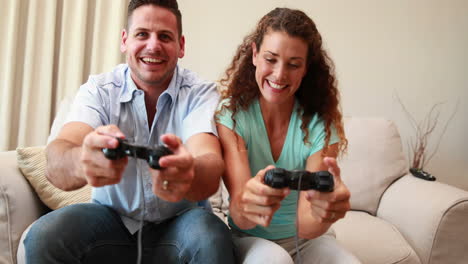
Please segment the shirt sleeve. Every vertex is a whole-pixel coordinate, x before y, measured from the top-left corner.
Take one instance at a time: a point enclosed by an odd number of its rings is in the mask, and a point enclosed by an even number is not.
[[[216,116],[216,122],[225,126],[232,130],[233,126],[233,120],[231,119],[232,115],[232,112],[228,109],[225,106],[229,104],[229,99],[224,99],[218,104]]]
[[[214,83],[204,83],[194,88],[190,101],[190,106],[187,114],[183,120],[183,135],[182,139],[184,142],[193,135],[200,133],[211,133],[218,136],[214,119],[215,110],[219,101],[219,94]]]
[[[232,118],[232,111],[224,106],[229,104],[231,100],[227,99],[225,99],[219,103],[218,107],[218,111],[216,117],[216,122],[227,127],[235,132],[240,136],[244,138],[244,125],[242,121],[244,120],[243,117],[243,113],[242,111],[238,111],[235,116],[235,128],[234,125],[234,121]]]
[[[106,100],[103,99],[103,95],[101,94],[94,81],[90,78],[87,83],[83,84],[80,88],[72,104],[71,109],[67,116],[65,123],[74,122],[82,122],[87,124],[94,128],[104,125],[109,124],[109,116],[106,110],[108,108],[106,105]]]

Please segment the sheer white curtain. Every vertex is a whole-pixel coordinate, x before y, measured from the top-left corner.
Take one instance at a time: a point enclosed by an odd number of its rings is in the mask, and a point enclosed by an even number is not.
[[[126,11],[128,0],[0,0],[0,34],[3,38],[0,43],[0,150],[10,150],[20,146],[44,145],[59,102],[65,97],[74,95],[81,84],[85,82],[89,75],[107,71],[117,64],[124,62],[124,56],[119,52],[121,31],[126,21]]]

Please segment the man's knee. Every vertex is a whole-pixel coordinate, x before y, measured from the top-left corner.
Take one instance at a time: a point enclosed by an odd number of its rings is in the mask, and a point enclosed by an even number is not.
[[[229,229],[226,224],[222,221],[217,216],[210,212],[200,208],[196,208],[189,211],[184,214],[184,218],[185,216],[184,222],[190,222],[187,232],[188,231],[191,233],[195,233],[193,237],[197,237],[201,236],[207,239],[211,240],[215,240],[219,238],[231,237]]]
[[[75,204],[57,210],[44,215],[33,224],[25,238],[24,243],[26,247],[33,244],[35,249],[41,250],[39,246],[44,245],[47,249],[56,241],[63,239],[74,239],[73,236],[82,236],[86,228],[92,228],[92,224],[98,215],[108,214],[108,209],[101,205],[95,204]],[[43,242],[47,240],[47,244]]]
[[[184,213],[184,218],[176,228],[181,228],[183,229],[178,231],[183,233],[184,248],[189,249],[189,251],[193,252],[197,251],[200,256],[213,255],[223,255],[227,258],[229,255],[233,256],[233,247],[230,230],[225,223],[212,213],[202,209],[197,208]],[[213,258],[217,256],[209,256]]]

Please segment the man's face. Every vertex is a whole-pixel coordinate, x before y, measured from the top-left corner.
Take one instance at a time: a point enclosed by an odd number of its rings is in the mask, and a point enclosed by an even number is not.
[[[177,28],[177,23],[176,16],[168,10],[164,8],[152,5],[143,5],[134,10],[129,22],[128,32],[124,29],[122,33],[121,51],[126,54],[127,62],[132,72],[132,78],[139,88],[153,87],[154,86],[165,88],[169,85],[179,58],[184,57],[184,46],[185,40],[183,36],[179,36]]]

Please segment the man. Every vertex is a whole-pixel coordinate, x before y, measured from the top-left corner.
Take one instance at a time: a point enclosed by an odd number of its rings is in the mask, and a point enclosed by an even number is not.
[[[127,64],[117,66],[112,72],[91,77],[79,90],[66,123],[55,140],[47,146],[48,178],[55,186],[65,190],[73,190],[88,184],[93,186],[93,203],[68,206],[45,215],[33,225],[24,242],[27,261],[31,263],[133,263],[137,260],[146,263],[233,263],[233,252],[230,233],[226,225],[213,214],[197,206],[197,201],[205,200],[216,191],[224,166],[213,120],[213,114],[219,99],[214,84],[200,81],[193,73],[177,66],[178,59],[184,56],[184,38],[182,34],[181,17],[176,0],[132,0],[128,7],[128,24],[122,33],[121,51],[126,54]],[[165,145],[175,154],[162,157],[159,162],[162,170],[152,170],[144,160],[125,157],[117,160],[106,160],[102,148],[115,148],[119,145],[116,136],[146,146]]]

